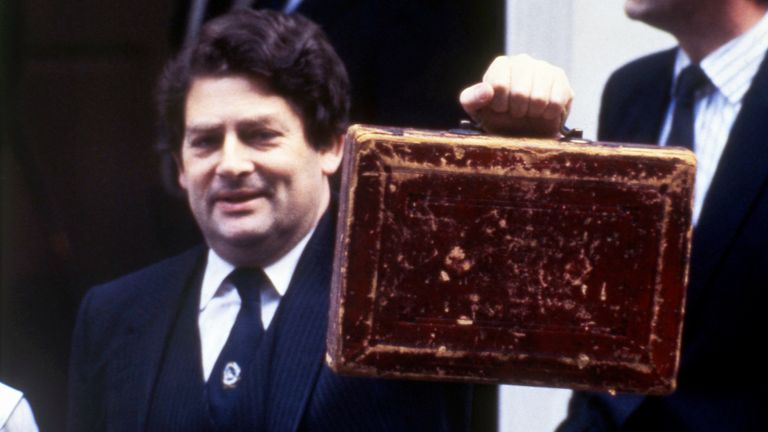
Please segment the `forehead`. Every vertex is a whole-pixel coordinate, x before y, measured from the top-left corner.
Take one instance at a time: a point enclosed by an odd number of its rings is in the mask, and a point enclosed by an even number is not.
[[[216,124],[237,121],[241,119],[270,118],[292,118],[299,121],[303,127],[303,122],[298,112],[286,98],[272,91],[266,80],[238,75],[229,75],[225,76],[206,76],[194,78],[190,84],[185,103],[185,127],[203,124]]]

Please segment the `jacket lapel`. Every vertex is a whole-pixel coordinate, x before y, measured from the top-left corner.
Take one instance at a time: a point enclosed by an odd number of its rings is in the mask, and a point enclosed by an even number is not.
[[[265,399],[255,403],[265,406],[268,414],[265,429],[291,431],[298,429],[322,365],[325,352],[325,335],[328,316],[329,288],[332,265],[336,206],[332,203],[330,208],[322,218],[300,259],[288,290],[281,302],[275,319],[273,352],[270,361],[271,367],[267,378],[269,385],[265,388],[267,395]]]
[[[693,247],[691,283],[699,286],[705,283],[716,270],[722,258],[732,244],[749,215],[751,207],[768,182],[768,143],[763,126],[768,118],[768,55],[754,79],[752,86],[744,99],[742,108],[733,126],[705,200],[700,218],[693,235]]]
[[[651,94],[644,97],[638,97],[632,107],[626,118],[624,125],[628,130],[619,132],[620,136],[634,136],[633,141],[640,143],[657,143],[669,98],[668,87],[663,85],[658,85],[649,89]]]
[[[672,83],[672,71],[677,50],[673,49],[654,55],[649,64],[633,76],[623,77],[620,82],[621,88],[611,85],[611,91],[606,93],[603,98],[599,124],[599,139],[606,141],[625,141],[648,144],[657,144],[670,99],[670,91]],[[606,107],[613,107],[609,111]]]
[[[158,267],[151,279],[155,289],[145,290],[146,295],[142,302],[142,307],[137,309],[133,322],[128,326],[121,352],[120,360],[126,370],[130,369],[130,373],[126,374],[130,378],[115,395],[124,403],[116,404],[125,412],[117,413],[114,417],[124,423],[119,430],[144,430],[150,406],[153,389],[160,368],[170,332],[178,314],[185,289],[190,286],[204,258],[204,247],[199,247],[169,261],[167,265]],[[129,405],[124,401],[133,401]]]

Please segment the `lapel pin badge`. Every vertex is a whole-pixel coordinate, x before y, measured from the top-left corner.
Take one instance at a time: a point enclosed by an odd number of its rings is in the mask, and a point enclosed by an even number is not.
[[[223,369],[222,378],[223,389],[231,389],[236,388],[238,383],[241,379],[241,368],[236,362],[232,361],[227,363]]]

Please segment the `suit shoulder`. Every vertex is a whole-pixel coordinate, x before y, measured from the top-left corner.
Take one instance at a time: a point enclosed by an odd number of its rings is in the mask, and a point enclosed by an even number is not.
[[[620,92],[626,94],[628,89],[634,89],[648,84],[657,85],[659,77],[669,74],[672,66],[675,60],[676,48],[671,49],[647,55],[632,61],[622,66],[611,74],[605,87],[605,93],[620,89]]]
[[[92,312],[100,310],[119,310],[130,306],[144,297],[151,291],[157,290],[164,282],[188,275],[195,269],[205,256],[205,247],[199,246],[136,271],[118,278],[114,280],[91,288],[87,294],[86,299],[91,309],[96,309]]]
[[[637,59],[621,67],[610,76],[606,84],[602,95],[598,125],[598,139],[610,141],[637,140],[637,142],[654,142],[655,138],[638,132],[638,124],[654,124],[662,114],[667,101],[676,54],[676,49],[670,49]]]

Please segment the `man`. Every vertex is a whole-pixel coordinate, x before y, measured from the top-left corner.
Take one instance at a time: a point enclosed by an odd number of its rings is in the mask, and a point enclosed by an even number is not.
[[[767,328],[765,271],[768,267],[768,145],[761,132],[768,117],[768,32],[767,1],[761,0],[627,0],[625,9],[629,16],[671,33],[680,42],[678,48],[644,57],[616,71],[605,86],[600,117],[599,138],[605,141],[622,141],[681,145],[692,144],[698,159],[695,197],[693,242],[678,388],[672,396],[656,397],[578,393],[572,399],[569,417],[560,428],[565,431],[737,431],[764,430],[765,366],[762,353],[763,330]]]
[[[465,430],[469,424],[470,388],[462,385],[339,377],[323,365],[336,209],[328,179],[339,166],[349,104],[346,71],[318,27],[300,16],[242,10],[221,17],[205,25],[198,40],[169,65],[161,83],[160,103],[167,128],[168,153],[176,160],[179,181],[207,245],[91,290],[83,300],[74,336],[70,378],[69,430],[402,430]],[[510,117],[524,127],[528,119],[542,132],[553,133],[561,123],[572,95],[561,71],[526,57],[510,59],[527,79],[513,87],[490,69],[483,82],[468,90],[461,99],[475,118],[493,130],[496,117]]]

